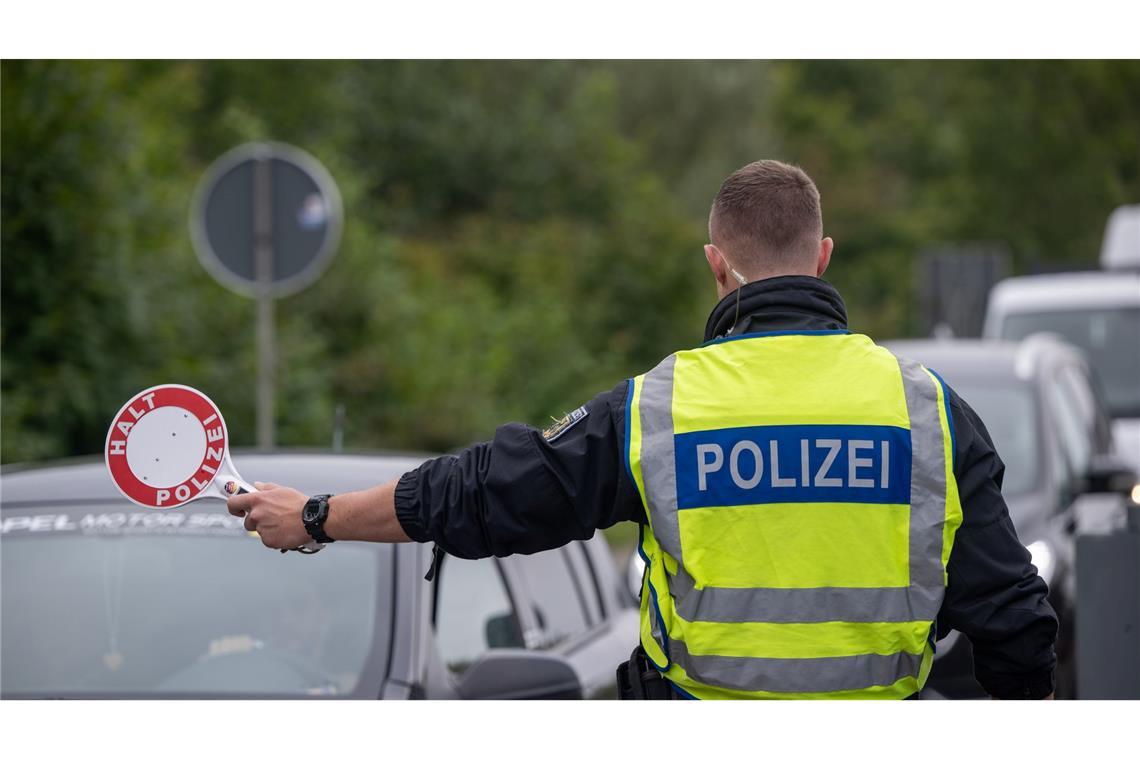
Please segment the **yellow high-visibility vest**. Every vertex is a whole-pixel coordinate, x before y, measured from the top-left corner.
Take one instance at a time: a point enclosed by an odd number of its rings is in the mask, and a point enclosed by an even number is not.
[[[627,463],[649,517],[638,547],[646,563],[641,602],[641,642],[652,662],[680,692],[698,698],[905,698],[923,688],[932,661],[934,625],[946,587],[946,567],[962,514],[953,469],[953,433],[947,389],[937,375],[874,344],[868,337],[841,331],[749,333],[671,355],[649,372],[630,380],[626,422]]]

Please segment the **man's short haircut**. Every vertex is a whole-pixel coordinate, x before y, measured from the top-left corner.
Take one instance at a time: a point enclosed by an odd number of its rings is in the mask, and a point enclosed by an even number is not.
[[[713,203],[709,219],[710,241],[724,252],[734,265],[755,273],[776,270],[804,262],[817,254],[822,236],[822,222],[819,192],[810,177],[798,167],[773,160],[761,160],[749,164],[736,171],[724,181]]]

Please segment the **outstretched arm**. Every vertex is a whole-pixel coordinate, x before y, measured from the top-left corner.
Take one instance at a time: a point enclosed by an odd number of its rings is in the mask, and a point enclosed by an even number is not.
[[[337,540],[354,540],[393,543],[406,542],[411,540],[401,527],[395,512],[394,494],[397,481],[393,480],[365,490],[334,495],[330,502],[329,516],[325,526],[325,533]],[[273,548],[295,548],[311,540],[301,521],[301,511],[309,497],[299,491],[272,483],[254,483],[258,491],[229,497],[227,504],[230,513],[236,516],[245,516],[245,529],[257,532],[266,546]]]
[[[592,399],[568,426],[543,431],[519,423],[501,426],[492,441],[476,444],[456,454],[432,459],[398,479],[363,491],[336,494],[331,500],[325,531],[332,539],[389,542],[432,541],[452,555],[467,558],[538,552],[591,536],[596,529],[641,516],[640,500],[626,473],[624,459],[624,417],[625,384]],[[270,484],[256,484],[260,491],[229,498],[230,513],[246,517],[246,529],[257,531],[267,547],[292,548],[310,541],[299,516],[307,497],[299,491]]]

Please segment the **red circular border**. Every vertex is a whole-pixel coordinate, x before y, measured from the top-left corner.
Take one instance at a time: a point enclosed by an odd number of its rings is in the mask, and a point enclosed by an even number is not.
[[[210,399],[195,389],[178,385],[161,385],[140,392],[122,407],[110,426],[105,447],[105,456],[108,468],[115,484],[124,495],[135,503],[149,508],[164,509],[179,507],[200,496],[213,480],[213,476],[198,469],[186,481],[166,489],[155,488],[139,480],[129,468],[126,454],[111,456],[112,441],[122,441],[125,447],[129,434],[124,435],[118,426],[122,422],[138,422],[130,411],[140,405],[148,413],[153,410],[143,399],[149,394],[154,393],[154,409],[171,406],[183,408],[196,416],[206,429],[206,420],[213,414],[218,418],[209,425],[219,425],[223,434],[217,441],[208,441],[202,464],[219,471],[228,454],[228,433],[220,411]],[[192,494],[185,499],[179,500],[174,493],[182,486],[187,486]],[[205,485],[200,489],[191,481],[200,474],[205,476]],[[169,498],[161,504],[157,503],[159,490],[169,491]],[[217,459],[211,458],[209,452],[221,448]]]

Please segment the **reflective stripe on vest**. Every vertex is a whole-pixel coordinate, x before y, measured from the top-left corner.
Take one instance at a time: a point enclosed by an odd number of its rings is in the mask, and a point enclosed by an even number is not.
[[[961,515],[953,476],[950,420],[942,383],[920,365],[895,357],[860,335],[761,335],[671,355],[652,371],[630,382],[628,466],[642,493],[650,522],[639,547],[647,563],[641,638],[651,658],[676,684],[700,696],[907,696],[920,688],[930,666],[932,626],[945,592],[945,566]]]

